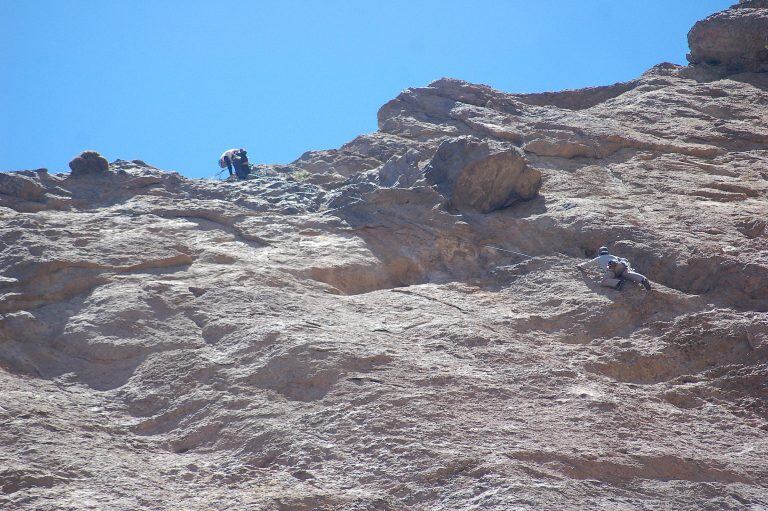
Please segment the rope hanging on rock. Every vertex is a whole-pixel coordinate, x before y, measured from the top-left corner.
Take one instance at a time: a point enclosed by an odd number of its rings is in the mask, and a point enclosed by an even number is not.
[[[365,199],[352,197],[356,200],[343,206],[338,207],[330,210],[327,210],[319,214],[323,215],[336,211],[349,207],[361,202]]]
[[[536,257],[528,255],[523,253],[497,247],[489,245],[479,245],[479,246],[496,250],[510,253],[528,258],[532,259],[536,259]]]

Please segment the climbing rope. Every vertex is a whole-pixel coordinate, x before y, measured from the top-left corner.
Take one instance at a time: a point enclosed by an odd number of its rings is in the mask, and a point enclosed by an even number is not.
[[[207,179],[216,179],[218,180],[221,175],[226,169],[221,169],[221,170],[210,177]]]
[[[518,252],[489,245],[479,245],[479,246],[496,250],[510,253],[528,258],[532,259],[536,259],[536,257],[528,255],[524,253]]]
[[[350,203],[343,206],[332,209],[331,210],[327,210],[319,214],[323,215],[346,208],[359,203],[363,201],[365,199],[354,197],[353,196],[354,201]]]

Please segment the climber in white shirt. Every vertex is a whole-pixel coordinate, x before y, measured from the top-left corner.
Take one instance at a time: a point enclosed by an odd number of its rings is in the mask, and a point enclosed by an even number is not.
[[[598,250],[598,256],[592,259],[576,266],[581,270],[590,265],[596,265],[605,270],[601,284],[606,287],[610,287],[614,289],[621,289],[625,280],[629,280],[633,282],[642,284],[646,290],[650,290],[651,286],[649,280],[643,275],[633,270],[630,263],[627,259],[617,257],[610,254],[608,248],[604,246]]]
[[[231,177],[234,169],[235,176],[240,180],[246,179],[251,170],[246,151],[247,150],[239,148],[225,151],[221,156],[219,161],[219,165],[221,169],[228,168],[230,177]]]

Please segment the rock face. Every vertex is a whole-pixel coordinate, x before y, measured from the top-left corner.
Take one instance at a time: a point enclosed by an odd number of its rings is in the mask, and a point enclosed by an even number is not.
[[[691,50],[688,59],[692,64],[705,64],[719,68],[730,74],[745,72],[768,72],[768,3],[764,0],[750,0],[736,5],[729,9],[711,16],[695,24],[687,36]]]
[[[86,166],[94,175],[20,171],[0,176],[0,509],[29,510],[241,509],[246,510],[605,509],[754,510],[768,508],[768,85],[765,72],[728,73],[727,66],[659,64],[635,80],[611,86],[540,94],[510,94],[449,78],[405,91],[379,110],[379,132],[360,136],[336,150],[308,152],[288,166],[262,166],[244,183],[188,179],[132,160]],[[628,284],[620,293],[600,286],[599,270],[585,276],[574,269],[604,244],[633,262],[655,284],[652,293]],[[734,10],[756,10],[758,2],[746,2]]]
[[[0,174],[0,194],[26,201],[34,201],[42,199],[46,191],[37,179],[38,172],[28,173],[17,172],[12,174],[8,173],[4,173]],[[45,169],[41,169],[39,173],[42,174],[46,173]]]

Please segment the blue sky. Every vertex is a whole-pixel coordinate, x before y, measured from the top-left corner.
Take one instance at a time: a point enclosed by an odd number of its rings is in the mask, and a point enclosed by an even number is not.
[[[608,0],[515,0],[305,1],[167,0],[152,2],[105,0],[0,0],[0,170],[47,167],[53,172],[68,171],[67,162],[83,149],[96,149],[109,159],[142,159],[158,167],[202,178],[216,173],[218,155],[230,147],[247,147],[252,162],[288,163],[307,150],[335,148],[359,134],[376,130],[377,108],[407,87],[423,86],[443,75],[486,84],[509,92],[529,92],[599,85],[629,80],[660,61],[685,63],[686,34],[695,21],[736,2],[716,0],[646,0],[639,2]]]

